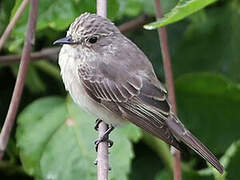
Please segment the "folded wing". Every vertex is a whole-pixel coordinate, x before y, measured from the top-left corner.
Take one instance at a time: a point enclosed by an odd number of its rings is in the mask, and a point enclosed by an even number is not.
[[[118,62],[106,63],[99,61],[100,62],[96,62],[79,65],[79,77],[89,96],[101,105],[145,130],[155,136],[163,140],[169,144],[179,149],[179,142],[182,141],[215,167],[220,173],[223,173],[223,167],[212,153],[195,137],[189,132],[171,111],[171,108],[166,96],[166,92],[158,81],[152,75],[150,79],[136,70],[120,64]]]
[[[85,88],[89,96],[106,108],[114,112],[150,133],[162,139],[168,143],[178,148],[179,148],[178,142],[174,137],[171,132],[168,128],[165,122],[170,112],[170,107],[167,101],[166,94],[164,89],[160,89],[155,86],[148,80],[130,71],[122,66],[110,64],[106,64],[103,62],[99,62],[86,65],[79,66],[79,77]]]

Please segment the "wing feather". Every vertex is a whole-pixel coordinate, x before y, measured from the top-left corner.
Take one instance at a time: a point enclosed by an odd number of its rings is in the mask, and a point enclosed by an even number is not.
[[[157,87],[149,80],[136,75],[136,72],[132,73],[125,69],[121,69],[121,66],[112,65],[111,67],[99,62],[100,63],[89,64],[80,66],[79,71],[79,76],[85,87],[88,91],[87,92],[96,97],[93,98],[99,99],[102,105],[138,126],[144,129],[150,133],[162,139],[168,143],[178,148],[178,143],[168,128],[166,124],[167,118],[170,112],[170,107],[166,97],[166,93],[164,89]],[[111,69],[110,71],[106,72],[106,68]]]
[[[139,95],[142,85],[141,78],[138,76],[127,71],[126,69],[122,69],[117,64],[116,66],[98,62],[98,63],[81,64],[78,69],[79,76],[85,88],[92,92],[91,93],[95,95],[95,97],[104,101],[125,102],[135,96]],[[107,73],[106,69],[110,69]]]
[[[131,100],[129,101],[131,102],[123,103],[122,103],[118,105],[123,117],[130,121],[134,124],[140,127],[148,132],[153,135],[163,140],[169,144],[172,145],[178,149],[180,149],[178,141],[175,138],[167,126],[165,122],[168,119],[160,113],[156,111],[155,112],[150,109],[149,106],[143,106],[142,104],[138,104],[138,102],[135,98]]]

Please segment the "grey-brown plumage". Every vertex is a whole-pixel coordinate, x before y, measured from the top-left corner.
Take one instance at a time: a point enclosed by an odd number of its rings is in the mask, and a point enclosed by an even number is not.
[[[66,37],[55,42],[63,44],[59,57],[59,62],[61,69],[61,73],[66,88],[70,93],[75,102],[83,108],[99,117],[109,124],[116,126],[122,123],[129,121],[140,127],[171,145],[179,149],[179,143],[182,142],[186,144],[210,163],[222,174],[224,170],[223,167],[212,153],[195,137],[191,134],[171,111],[171,106],[167,98],[167,92],[157,78],[153,70],[152,64],[144,54],[137,46],[124,36],[120,32],[114,24],[107,19],[94,14],[84,13],[73,22],[68,31]]]

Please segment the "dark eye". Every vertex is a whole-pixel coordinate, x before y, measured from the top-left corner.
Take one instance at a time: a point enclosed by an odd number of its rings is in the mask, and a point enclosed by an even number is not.
[[[88,41],[92,44],[96,43],[98,39],[96,36],[94,36],[90,38],[89,39]]]

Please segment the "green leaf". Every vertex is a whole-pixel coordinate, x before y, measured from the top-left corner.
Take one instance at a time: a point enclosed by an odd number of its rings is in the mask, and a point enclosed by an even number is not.
[[[226,173],[223,175],[227,178],[224,178],[230,180],[238,179],[239,177],[239,170],[238,170],[240,159],[240,141],[239,141],[232,143],[232,144],[227,150],[223,156],[220,160],[224,166],[226,170]],[[219,174],[215,174],[216,180],[220,180],[222,178]]]
[[[158,154],[158,156],[162,158],[165,163],[165,164],[171,171],[173,168],[173,161],[169,146],[168,144],[167,144],[163,141],[145,132],[143,137],[143,141],[154,151]]]
[[[150,15],[155,15],[154,1],[138,0],[119,0],[120,7],[118,13],[117,12],[117,17],[120,18],[124,16],[137,16],[140,14],[144,13]],[[177,0],[170,0],[166,1],[162,0],[161,5],[162,3],[162,8],[164,12],[168,12],[172,7],[176,5]],[[111,4],[110,2],[109,4]]]
[[[38,100],[26,108],[20,115],[18,120],[17,137],[18,146],[20,149],[20,158],[27,173],[39,179],[70,179],[72,180],[81,178],[91,180],[96,178],[96,168],[93,164],[96,157],[96,153],[94,149],[93,142],[97,137],[97,133],[94,131],[93,126],[96,118],[84,112],[68,98],[66,101],[60,98],[51,97]],[[140,137],[139,129],[131,126],[127,126],[120,129],[116,129],[109,137],[115,142],[114,146],[110,150],[110,162],[112,169],[110,173],[110,179],[118,180],[127,180],[127,176],[130,170],[131,161],[134,156],[130,139],[137,141]],[[130,128],[132,133],[130,136]],[[128,135],[125,135],[126,131]]]
[[[240,149],[240,141],[238,141],[233,143],[232,143],[230,147],[226,150],[225,154],[221,157],[221,160],[220,160],[225,168],[228,168],[230,166],[232,158],[233,160],[234,158],[234,156],[238,154],[236,153],[240,153],[238,152]]]
[[[25,83],[28,88],[29,88],[32,93],[40,93],[45,91],[46,89],[46,87],[44,83],[41,79],[38,73],[37,72],[36,67],[33,66],[35,65],[30,64],[28,68],[28,70]],[[18,70],[19,66],[18,68],[19,65],[12,65],[11,68],[15,75],[17,75]]]
[[[38,17],[36,30],[38,31],[48,27],[52,28],[56,30],[62,30],[68,27],[68,26],[74,19],[76,15],[75,16],[73,5],[71,1],[57,0],[51,1],[45,0],[41,0],[40,2],[39,0]],[[28,5],[25,10],[24,12],[19,19],[16,25],[11,34],[12,38],[13,37],[20,42],[23,42],[24,36],[25,31],[26,33],[26,28],[28,19],[29,9],[29,5]],[[12,14],[12,17],[16,12],[21,3],[21,0],[16,0],[16,2],[11,14]],[[23,44],[15,44],[19,46],[10,48],[12,49],[10,50],[17,50]]]
[[[122,12],[119,12],[123,15],[132,16],[136,16],[142,12],[152,14],[154,14],[154,8],[153,1],[136,0],[125,0],[123,1],[119,1],[121,5],[121,8]]]
[[[39,30],[43,29],[47,27],[50,27],[57,30],[62,30],[66,28],[74,19],[75,15],[73,10],[73,6],[71,2],[71,1],[58,0],[52,1],[51,1],[44,0],[39,2],[38,17],[37,26],[37,30]],[[29,5],[28,7],[24,12],[17,22],[16,27],[12,32],[13,36],[23,36],[27,24],[29,9]],[[12,16],[15,14],[20,4],[21,0],[16,0],[15,6],[12,11]]]
[[[186,126],[189,129],[205,144],[215,153],[223,153],[230,144],[232,143],[233,139],[239,139],[240,135],[238,132],[238,128],[240,125],[239,117],[240,97],[240,86],[237,84],[235,84],[223,76],[221,75],[209,73],[196,73],[194,74],[190,74],[184,75],[180,77],[176,80],[176,91],[179,115],[181,120]]]
[[[168,13],[162,18],[155,22],[145,25],[144,28],[150,30],[155,29],[159,27],[164,26],[168,24],[176,22],[183,19],[184,18],[199,10],[204,8],[206,6],[215,2],[217,1],[215,0],[180,0],[176,6]]]
[[[158,173],[155,178],[155,180],[162,180],[160,179],[168,180],[172,180],[173,178],[173,177],[172,173],[168,170],[164,170],[159,172]]]
[[[44,98],[32,103],[19,115],[18,120],[17,135],[16,133],[17,141],[17,145],[20,150],[20,157],[24,168],[27,173],[36,177],[41,177],[40,160],[48,139],[51,137],[55,130],[65,119],[64,115],[65,115],[63,106],[64,100],[58,97],[52,97],[50,98]],[[54,114],[54,112],[58,111],[59,109],[63,110]],[[49,122],[47,118],[52,118]]]
[[[13,8],[14,2],[14,1],[5,0],[1,0],[0,3],[0,25],[1,23],[0,30],[0,34],[2,34],[7,25],[8,24],[11,10],[12,6]]]
[[[224,174],[223,175],[218,172],[215,168],[208,163],[208,168],[201,171],[200,170],[200,174],[210,175],[214,175],[215,179],[216,180],[236,179],[238,179],[238,168],[240,157],[240,141],[238,140],[230,145],[220,160],[221,164],[224,166],[225,170]]]
[[[142,130],[138,127],[134,125],[129,123],[129,124],[123,126],[125,127],[121,128],[120,128],[119,132],[120,130],[121,134],[125,134],[129,139],[135,143],[137,143],[142,137]]]
[[[33,65],[38,68],[42,71],[46,73],[47,74],[48,74],[53,77],[57,80],[62,80],[60,76],[60,72],[59,67],[58,67],[55,65],[45,60],[40,60],[35,62],[34,61]]]
[[[217,72],[223,74],[232,80],[240,82],[240,75],[239,71],[240,61],[240,53],[239,49],[240,45],[240,38],[239,34],[240,30],[240,25],[239,21],[240,17],[239,9],[240,5],[240,1],[224,1],[225,5],[214,8],[210,8],[203,12],[195,14],[189,18],[191,23],[188,27],[185,32],[185,36],[181,43],[176,46],[174,53],[172,53],[173,70],[174,70],[175,77],[179,76],[185,73],[202,72]],[[173,40],[172,44],[176,43]]]
[[[21,53],[22,48],[19,48],[23,45],[24,41],[24,37],[19,37],[19,38],[14,40],[13,42],[9,44],[8,49],[11,53],[12,52],[19,54]]]

